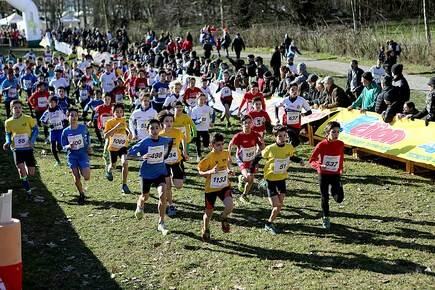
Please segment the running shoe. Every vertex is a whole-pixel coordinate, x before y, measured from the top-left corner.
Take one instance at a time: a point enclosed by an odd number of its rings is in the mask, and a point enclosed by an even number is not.
[[[264,229],[274,235],[275,235],[279,232],[278,231],[272,223],[266,223]]]
[[[202,236],[202,241],[205,242],[210,242],[211,237],[210,236],[210,231],[211,230],[207,229],[202,228],[201,232]]]
[[[61,166],[61,162],[60,161],[56,161],[55,166],[57,167]]]
[[[161,232],[163,236],[166,236],[168,234],[168,230],[164,222],[159,222],[157,229],[157,230]]]
[[[171,205],[167,207],[167,215],[170,217],[174,217],[176,214],[176,209],[174,205]]]
[[[131,194],[131,192],[128,186],[126,185],[128,184],[123,184],[121,188],[122,189],[122,193],[127,194]]]
[[[138,206],[137,207],[135,211],[135,214],[134,214],[136,218],[140,220],[141,219],[143,218],[144,214],[144,210],[143,206],[142,208]]]
[[[113,175],[111,171],[106,171],[105,176],[106,177],[108,181],[113,181]]]
[[[221,224],[222,230],[225,234],[226,233],[230,232],[230,225],[228,221],[228,218],[222,218],[221,216]]]
[[[78,198],[77,201],[78,205],[84,205],[85,203],[85,195],[82,193],[80,193]]]
[[[330,230],[330,221],[329,217],[323,217],[322,220],[322,226],[323,228],[328,230],[329,228]]]

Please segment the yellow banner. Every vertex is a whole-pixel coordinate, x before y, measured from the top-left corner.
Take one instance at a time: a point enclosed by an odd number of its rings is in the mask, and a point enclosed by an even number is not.
[[[351,111],[343,110],[338,113],[329,119],[316,131],[316,135],[320,136],[324,136],[324,128],[329,121],[339,121],[343,130],[340,134],[340,138],[345,144],[353,146],[367,149],[386,154],[397,156],[408,160],[435,166],[435,122],[431,122],[427,127],[422,119],[413,121],[406,119],[398,120],[396,117],[391,124],[384,123],[380,115],[370,112],[363,114],[356,110]]]

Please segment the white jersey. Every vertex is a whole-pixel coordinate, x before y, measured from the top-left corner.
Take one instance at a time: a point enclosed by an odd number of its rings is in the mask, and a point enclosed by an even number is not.
[[[141,140],[148,136],[147,128],[147,124],[149,120],[153,119],[157,119],[157,115],[158,115],[157,111],[151,107],[145,110],[141,107],[138,109],[134,110],[130,117],[129,122],[129,126],[131,133],[132,131],[133,136],[137,136],[138,139]]]
[[[378,84],[382,83],[381,82],[381,78],[383,75],[384,77],[386,73],[384,68],[382,67],[372,66],[369,71],[370,71],[373,77],[374,81]]]
[[[166,98],[164,102],[163,107],[168,107],[168,106],[172,107],[171,110],[173,110],[174,104],[179,101],[182,102],[183,102],[183,97],[180,95],[176,96],[178,95],[172,94]]]
[[[114,88],[117,80],[116,76],[114,72],[109,73],[109,74],[106,72],[100,76],[100,80],[103,94],[107,92],[110,93]]]
[[[58,79],[54,78],[49,82],[49,87],[54,87],[56,93],[58,92],[58,88],[60,87],[64,87],[65,88],[69,86],[69,84],[67,80],[64,78],[62,77]]]
[[[192,109],[191,117],[194,122],[196,126],[197,131],[208,131],[210,127],[211,119],[213,113],[213,109],[206,105],[202,105],[204,106],[197,106]]]
[[[278,107],[283,107],[285,111],[287,124],[288,126],[299,127],[300,127],[301,116],[302,108],[306,112],[311,110],[310,106],[306,100],[303,97],[299,96],[293,101],[289,99],[291,98],[287,97],[285,98],[275,105]]]

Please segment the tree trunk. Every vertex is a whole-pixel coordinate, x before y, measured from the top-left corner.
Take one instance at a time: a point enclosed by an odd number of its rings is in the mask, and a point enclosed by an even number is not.
[[[351,5],[353,21],[353,29],[356,33],[357,29],[357,25],[356,12],[356,5],[355,1],[357,0],[351,0]]]
[[[83,12],[81,13],[83,13],[84,27],[87,28],[87,9],[86,0],[82,0],[82,8]]]
[[[423,10],[424,20],[425,32],[428,46],[431,47],[431,35],[428,18],[427,15],[427,9],[426,0],[423,0]]]
[[[221,26],[223,30],[225,28],[224,17],[223,2],[223,0],[220,0],[220,10]]]

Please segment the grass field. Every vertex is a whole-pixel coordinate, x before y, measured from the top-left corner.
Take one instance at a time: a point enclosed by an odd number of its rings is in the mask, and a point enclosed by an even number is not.
[[[156,229],[157,217],[156,194],[153,190],[143,221],[132,217],[139,188],[138,174],[139,162],[130,161],[129,185],[135,195],[122,195],[120,189],[120,170],[114,171],[115,179],[111,183],[104,178],[101,148],[96,147],[92,160],[92,180],[86,185],[89,201],[84,207],[75,204],[76,191],[63,155],[61,167],[55,167],[47,145],[36,143],[37,176],[31,179],[32,189],[39,201],[31,203],[26,201],[10,154],[0,150],[0,193],[13,188],[13,215],[22,221],[24,289],[270,289],[315,288],[365,289],[369,288],[406,289],[434,289],[435,277],[432,271],[435,267],[435,212],[434,179],[405,174],[401,165],[380,160],[384,165],[374,163],[373,159],[359,160],[346,156],[343,180],[346,198],[340,206],[331,201],[332,229],[328,232],[320,227],[320,198],[315,171],[308,167],[292,166],[287,184],[288,192],[283,211],[276,223],[284,232],[274,237],[263,230],[263,222],[268,217],[270,209],[263,193],[256,190],[251,205],[237,204],[231,219],[232,229],[230,234],[222,234],[217,216],[223,209],[218,201],[217,213],[211,224],[212,243],[206,244],[200,240],[204,181],[197,173],[195,162],[187,162],[187,180],[183,189],[174,191],[175,203],[178,209],[177,217],[166,220],[171,233],[164,238]],[[227,141],[238,129],[227,130],[219,122],[212,131],[224,132]],[[307,160],[312,148],[303,144],[297,150],[297,154]],[[3,107],[1,113],[2,125],[5,117]]]

